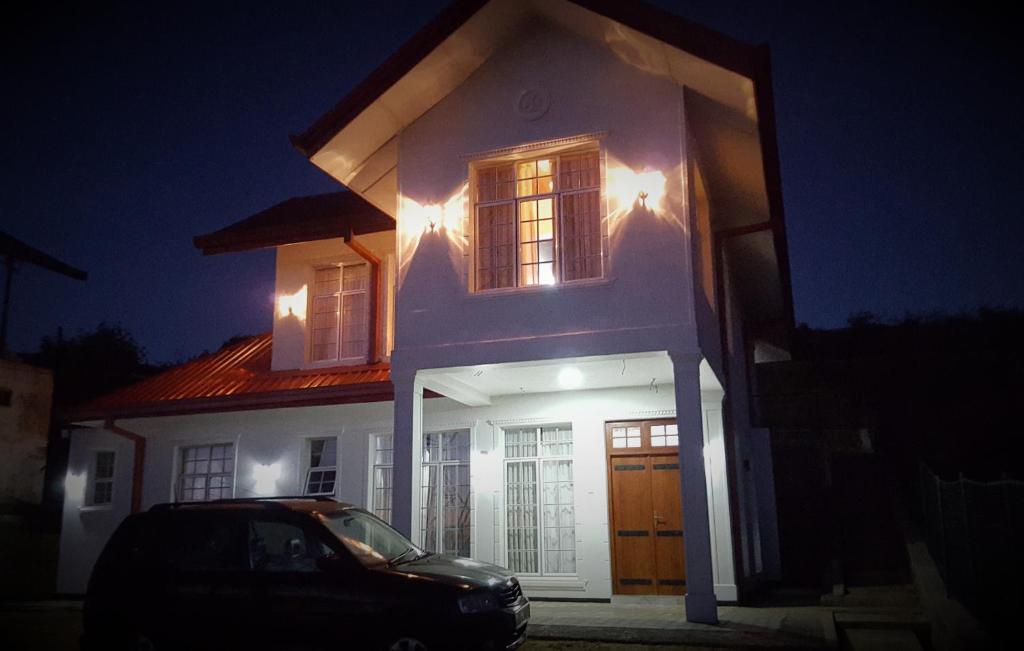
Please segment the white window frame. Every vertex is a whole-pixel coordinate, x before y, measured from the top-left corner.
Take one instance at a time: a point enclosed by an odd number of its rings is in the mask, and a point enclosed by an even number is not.
[[[422,491],[427,487],[423,485],[423,478],[427,475],[422,471],[429,466],[437,468],[439,483],[437,488],[436,517],[436,526],[435,535],[441,549],[433,550],[439,553],[449,553],[443,549],[444,523],[443,515],[444,503],[444,473],[445,467],[452,467],[465,466],[470,478],[468,503],[469,517],[469,546],[468,555],[472,555],[473,535],[473,497],[471,467],[473,440],[472,428],[467,427],[456,427],[422,433],[425,445],[427,435],[441,435],[445,433],[460,432],[465,432],[467,439],[468,455],[465,460],[443,460],[443,450],[441,459],[429,461],[423,461],[423,446],[421,445],[421,475],[420,524],[419,531],[420,543],[425,546],[426,536],[425,518],[427,506]],[[439,446],[439,450],[444,449]]]
[[[175,470],[172,501],[177,502],[185,502],[183,483],[185,478],[192,476],[197,477],[205,474],[207,480],[214,475],[219,476],[230,475],[230,493],[227,497],[213,498],[217,499],[229,499],[234,497],[237,484],[237,451],[238,447],[234,441],[211,441],[207,442],[192,442],[178,446],[175,455]],[[189,449],[210,448],[212,453],[213,447],[228,447],[232,467],[230,472],[208,473],[185,473],[186,455]],[[207,485],[204,489],[207,493],[210,489],[207,481]],[[209,501],[208,498],[200,501]]]
[[[373,340],[374,333],[370,309],[370,293],[373,280],[371,267],[368,262],[344,262],[316,264],[313,268],[307,307],[308,318],[306,328],[308,343],[307,347],[308,365],[316,367],[369,363],[369,347]],[[339,290],[333,294],[337,301],[338,307],[337,338],[336,347],[337,353],[335,357],[318,360],[314,358],[314,330],[313,323],[315,319],[314,307],[316,299],[322,297],[316,294],[316,272],[321,270],[339,268]],[[362,294],[366,317],[367,345],[362,355],[341,357],[343,339],[345,328],[343,307],[345,295]],[[365,289],[357,290],[344,290],[344,275],[346,267],[356,267],[365,265],[367,274],[367,285]]]
[[[470,249],[468,275],[471,294],[485,294],[530,291],[535,291],[539,288],[592,284],[607,279],[609,250],[607,223],[605,151],[600,141],[592,141],[567,150],[545,153],[531,149],[529,154],[513,158],[501,157],[480,159],[474,163],[471,172],[471,184],[470,217],[473,233]],[[565,281],[563,268],[564,256],[561,249],[562,235],[562,197],[594,191],[598,191],[600,244],[600,273],[592,277]],[[480,231],[479,222],[480,208],[511,203],[515,222],[514,284],[507,287],[479,288],[478,269],[478,246],[476,234]],[[521,280],[519,203],[525,200],[532,201],[549,197],[553,199],[553,248],[555,280],[553,284],[522,285]],[[559,190],[562,158],[576,156],[585,153],[596,153],[598,157],[598,187]],[[517,165],[544,159],[554,160],[553,190],[549,193],[517,196]],[[513,195],[511,199],[477,201],[478,191],[478,171],[511,164],[513,171]]]
[[[532,462],[535,466],[537,479],[536,504],[537,519],[536,524],[537,532],[538,572],[514,571],[518,576],[539,577],[577,577],[579,572],[575,519],[577,506],[575,493],[576,475],[575,451],[577,442],[572,421],[553,421],[540,424],[530,423],[504,425],[501,427],[502,479],[501,493],[502,497],[502,509],[501,514],[504,557],[504,565],[511,568],[509,559],[508,528],[508,464],[513,463]],[[573,500],[574,528],[573,545],[575,572],[545,572],[546,562],[546,552],[544,542],[545,527],[544,522],[544,461],[568,461],[572,463],[573,471]],[[572,431],[572,454],[564,455],[544,455],[542,451],[541,429],[558,427]],[[506,443],[508,430],[537,429],[537,453],[532,456],[508,457]]]
[[[86,509],[108,509],[112,508],[115,496],[117,464],[117,451],[112,449],[97,449],[90,452],[88,475],[83,504]],[[110,477],[98,478],[98,462],[100,454],[108,454],[112,455]],[[95,491],[98,484],[110,484],[110,496],[107,501],[97,502],[95,498]]]
[[[305,439],[303,451],[303,465],[305,470],[303,477],[302,494],[312,496],[337,496],[340,479],[340,438],[336,435],[326,435],[324,436],[314,436]],[[335,452],[332,465],[326,465],[312,466],[312,449],[314,442],[334,440],[335,444]],[[333,490],[329,491],[313,492],[309,490],[311,476],[313,472],[329,472],[334,470]]]
[[[389,495],[393,496],[393,468],[394,438],[393,434],[376,432],[369,435],[369,468],[367,510],[390,524],[393,512],[393,501],[389,500],[390,504],[387,508],[388,513],[386,518],[379,511],[383,510],[383,506],[378,503],[377,490],[386,490],[390,491]],[[390,449],[392,457],[392,463],[377,463],[377,439],[390,439],[391,443]],[[376,484],[377,469],[390,469],[392,473],[392,485],[385,488],[378,488]]]

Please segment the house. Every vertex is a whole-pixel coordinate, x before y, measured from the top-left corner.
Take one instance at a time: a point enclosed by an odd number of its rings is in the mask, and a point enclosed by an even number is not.
[[[780,576],[769,433],[751,421],[750,386],[755,362],[785,358],[792,314],[767,49],[745,45],[640,3],[489,0],[454,3],[293,142],[310,161],[348,189],[335,194],[293,199],[195,241],[206,255],[276,247],[276,299],[273,332],[232,346],[80,408],[71,452],[59,591],[81,592],[96,554],[123,515],[158,502],[299,493],[332,495],[371,509],[429,549],[491,561],[515,570],[529,596],[568,599],[684,599],[689,621],[716,622],[716,603],[741,601],[762,582]]]

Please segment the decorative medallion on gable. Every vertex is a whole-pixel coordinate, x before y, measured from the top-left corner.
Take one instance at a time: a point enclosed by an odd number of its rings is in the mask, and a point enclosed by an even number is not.
[[[515,107],[517,113],[523,120],[533,121],[538,119],[545,115],[550,106],[550,93],[545,89],[537,87],[531,87],[523,90],[519,95],[516,102]]]

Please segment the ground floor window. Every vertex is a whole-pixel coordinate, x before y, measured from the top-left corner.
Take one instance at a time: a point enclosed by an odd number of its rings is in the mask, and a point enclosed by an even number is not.
[[[305,495],[334,495],[337,477],[337,437],[332,437],[310,439],[307,451],[307,470],[304,491]]]
[[[441,553],[467,557],[470,555],[471,523],[470,494],[470,431],[464,429],[423,434],[421,483],[421,542],[424,548]]]
[[[184,447],[181,451],[181,462],[178,483],[178,493],[177,497],[179,501],[205,501],[232,497],[233,492],[234,459],[233,444],[220,444]]]
[[[572,431],[570,425],[552,425],[505,429],[505,516],[508,568],[524,574],[574,574],[576,570]]]
[[[92,466],[87,487],[86,502],[87,506],[104,506],[112,504],[115,463],[115,451],[96,451],[92,460]]]
[[[392,515],[392,484],[393,462],[393,437],[389,435],[373,435],[371,439],[371,458],[372,469],[371,508],[374,514],[386,522],[390,523]]]

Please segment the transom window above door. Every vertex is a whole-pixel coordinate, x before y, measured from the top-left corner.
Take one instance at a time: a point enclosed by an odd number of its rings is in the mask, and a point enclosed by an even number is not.
[[[475,216],[475,290],[484,290],[554,284],[602,277],[603,267],[600,195],[600,158],[598,149],[499,163],[484,163],[476,171]]]

